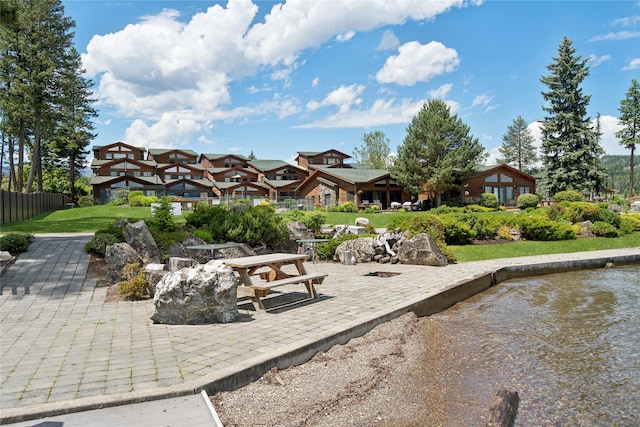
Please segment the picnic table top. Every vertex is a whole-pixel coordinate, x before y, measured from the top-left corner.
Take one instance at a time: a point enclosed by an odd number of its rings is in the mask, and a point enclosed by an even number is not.
[[[271,253],[273,254],[268,254],[235,258],[231,258],[223,259],[222,262],[228,266],[238,268],[247,268],[278,263],[285,263],[307,259],[308,255],[304,254],[278,253]]]

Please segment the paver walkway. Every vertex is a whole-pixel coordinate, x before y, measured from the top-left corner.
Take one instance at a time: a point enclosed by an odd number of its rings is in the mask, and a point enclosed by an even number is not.
[[[29,249],[0,278],[4,291],[0,299],[0,421],[36,418],[48,413],[62,413],[198,393],[209,384],[224,379],[277,355],[284,357],[302,348],[315,352],[337,335],[344,342],[354,335],[362,334],[377,324],[407,311],[411,305],[452,286],[509,265],[542,266],[565,261],[624,259],[640,263],[640,250],[636,248],[454,264],[445,267],[363,264],[348,266],[335,263],[307,264],[308,272],[323,272],[329,275],[319,288],[319,300],[309,300],[303,285],[293,285],[280,288],[264,301],[269,313],[256,314],[248,300],[239,305],[241,316],[236,323],[204,325],[153,325],[148,316],[152,307],[152,301],[105,303],[106,288],[96,288],[94,280],[85,279],[89,257],[82,249],[90,237],[85,235],[38,235]],[[370,271],[390,271],[402,274],[387,278],[366,276]]]

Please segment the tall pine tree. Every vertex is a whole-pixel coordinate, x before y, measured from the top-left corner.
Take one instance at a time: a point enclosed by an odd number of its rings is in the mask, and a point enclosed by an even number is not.
[[[544,182],[551,196],[560,191],[571,189],[581,191],[586,194],[593,194],[601,184],[600,180],[604,175],[601,169],[600,158],[604,152],[599,143],[599,136],[587,116],[587,108],[591,95],[585,95],[579,86],[589,74],[588,59],[581,59],[570,40],[565,36],[558,49],[558,55],[548,67],[549,75],[541,77],[541,81],[549,90],[541,92],[546,103],[542,108],[546,115],[542,122],[542,140],[541,147],[544,170]]]
[[[502,136],[503,143],[499,149],[500,154],[503,156],[498,162],[510,164],[515,164],[520,171],[527,170],[533,166],[537,160],[536,149],[534,145],[534,138],[526,122],[523,117],[518,116],[508,128],[507,133]]]
[[[636,144],[640,144],[640,83],[634,78],[625,98],[621,101],[619,110],[620,112],[619,124],[623,127],[615,134],[620,140],[619,144],[630,150],[629,196],[634,196],[634,155]]]
[[[70,124],[69,105],[73,104],[77,106],[90,104],[88,83],[82,83],[81,68],[78,67],[79,57],[72,44],[74,21],[65,15],[61,0],[14,0],[15,17],[11,24],[0,27],[0,112],[2,119],[1,125],[11,152],[16,144],[18,161],[16,182],[18,191],[43,191],[43,159],[48,160],[66,154],[53,151],[54,142],[60,133],[59,126],[75,126],[77,132],[91,132],[92,128],[86,121],[78,127],[78,122],[74,125]],[[23,153],[30,155],[29,176],[25,186],[22,180],[24,164]],[[75,86],[87,86],[84,91],[70,91],[70,80],[75,80]],[[81,92],[84,99],[66,99],[67,95],[75,98]]]
[[[442,193],[451,190],[459,190],[460,182],[472,174],[484,155],[484,147],[469,132],[470,128],[456,114],[452,115],[446,103],[438,99],[428,101],[407,127],[407,134],[402,144],[398,148],[398,156],[391,169],[392,175],[397,181],[410,194],[416,195],[424,191],[424,184],[428,184],[429,190],[436,198],[436,204],[440,205]]]

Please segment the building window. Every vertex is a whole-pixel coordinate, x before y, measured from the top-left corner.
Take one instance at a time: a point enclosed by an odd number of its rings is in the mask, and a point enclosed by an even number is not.
[[[488,175],[485,179],[485,182],[498,182],[498,176],[497,174],[493,174],[489,176]]]
[[[113,159],[113,153],[106,153],[105,156],[106,159],[109,160]]]
[[[510,176],[504,174],[500,174],[500,178],[501,182],[513,182],[513,178]]]
[[[519,189],[520,194],[527,194],[531,193],[531,187],[527,186],[520,186]]]

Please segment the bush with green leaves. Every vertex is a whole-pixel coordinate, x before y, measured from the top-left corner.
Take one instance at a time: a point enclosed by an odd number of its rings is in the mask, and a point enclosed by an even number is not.
[[[534,194],[528,193],[518,195],[517,202],[518,209],[525,210],[530,207],[532,208],[536,208],[539,202],[538,196]]]
[[[571,240],[576,238],[575,230],[567,223],[553,221],[541,215],[533,215],[522,217],[520,221],[521,225],[522,237],[529,240],[550,241]]]
[[[290,211],[285,215],[286,221],[293,221],[302,222],[307,229],[317,234],[322,227],[326,221],[326,213],[322,211],[317,210],[311,211],[307,211],[293,210],[295,211]]]
[[[85,244],[84,248],[85,252],[97,254],[103,256],[105,255],[107,246],[109,246],[123,241],[123,239],[119,238],[113,234],[104,232],[97,232],[90,241]]]
[[[547,207],[546,213],[547,217],[551,220],[556,221],[560,220],[565,214],[566,210],[566,207],[559,203],[553,203],[548,209]]]
[[[570,202],[580,202],[585,201],[585,196],[580,192],[576,190],[565,190],[556,193],[553,197],[555,201],[561,202],[565,201]]]
[[[358,208],[354,202],[346,202],[339,206],[338,211],[341,212],[345,212],[356,213],[358,212]]]
[[[495,211],[495,208],[491,208],[474,204],[465,206],[465,209],[467,209],[472,212],[490,212]]]
[[[621,221],[620,226],[620,230],[625,230],[625,235],[635,231],[640,231],[640,215],[622,215],[620,218]]]
[[[124,190],[119,190],[115,192],[115,197],[112,203],[117,206],[123,205],[128,203],[129,201],[129,190],[126,190],[122,189]]]
[[[476,237],[476,232],[474,231],[470,222],[461,219],[461,217],[454,214],[447,214],[445,215],[440,215],[439,218],[442,222],[444,226],[444,231],[445,243],[454,245],[467,244],[472,239]]]
[[[0,237],[0,251],[6,251],[15,256],[28,250],[30,244],[34,237],[34,236],[30,234],[18,233],[9,233]]]
[[[612,225],[606,222],[602,221],[596,221],[590,225],[589,229],[595,236],[602,237],[618,237],[620,234],[618,229]]]
[[[249,244],[251,246],[265,245],[269,247],[273,247],[278,245],[285,241],[289,236],[289,232],[285,221],[283,217],[274,215],[275,211],[273,207],[260,205],[241,211],[233,212],[228,218],[225,226],[228,238],[226,241],[230,241]]]
[[[480,196],[480,204],[481,206],[493,209],[497,209],[499,205],[499,203],[498,199],[496,195],[492,193],[482,193]]]
[[[123,277],[124,281],[120,283],[119,288],[120,293],[126,296],[127,299],[132,300],[139,300],[151,298],[153,291],[149,284],[143,269],[138,263],[125,265]]]
[[[597,220],[605,222],[612,225],[616,228],[620,228],[621,220],[621,215],[609,209],[606,205],[602,205],[597,217]]]

